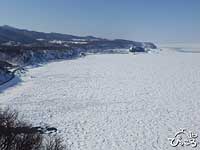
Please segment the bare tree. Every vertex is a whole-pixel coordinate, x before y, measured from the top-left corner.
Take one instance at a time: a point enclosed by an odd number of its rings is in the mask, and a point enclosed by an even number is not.
[[[8,109],[4,110],[4,111],[0,109],[0,150],[64,150],[65,147],[62,145],[62,141],[61,138],[57,137],[56,135],[52,136],[51,134],[45,135],[43,131],[42,131],[40,127],[32,127],[32,126],[28,124],[18,120],[18,113],[15,111],[11,111]]]

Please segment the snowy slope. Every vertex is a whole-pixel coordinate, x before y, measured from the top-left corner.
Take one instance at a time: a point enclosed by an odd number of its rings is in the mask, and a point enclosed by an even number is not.
[[[40,67],[30,69],[26,76],[22,77],[22,83],[8,89],[0,94],[0,106],[9,106],[17,110],[22,114],[24,119],[32,122],[36,125],[47,123],[52,126],[57,127],[60,133],[64,138],[69,149],[74,150],[130,150],[134,149],[139,150],[159,150],[190,149],[190,147],[180,147],[174,148],[169,145],[168,137],[173,137],[180,127],[196,132],[200,135],[200,53],[183,53],[166,49],[158,53],[140,54],[136,55],[128,54],[116,54],[92,55],[74,60],[70,60],[50,63]]]
[[[0,68],[0,85],[8,81],[8,80],[12,78],[12,75],[6,72],[7,71]]]

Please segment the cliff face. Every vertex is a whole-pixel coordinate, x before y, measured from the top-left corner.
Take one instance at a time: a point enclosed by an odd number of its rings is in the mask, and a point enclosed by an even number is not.
[[[60,59],[67,59],[77,57],[79,56],[77,51],[73,50],[21,50],[17,52],[13,51],[5,52],[0,52],[0,60],[5,61],[7,61],[16,65],[31,65],[46,62],[53,60]]]
[[[8,81],[13,77],[11,73],[8,71],[1,68],[0,69],[0,85],[1,85],[6,82]]]

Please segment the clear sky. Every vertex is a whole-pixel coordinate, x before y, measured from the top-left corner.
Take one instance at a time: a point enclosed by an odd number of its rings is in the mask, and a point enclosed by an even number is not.
[[[200,42],[200,0],[0,0],[0,25],[8,25],[26,29],[49,32],[56,32],[79,35],[91,35],[113,39],[116,38],[121,38],[140,41],[165,42]]]

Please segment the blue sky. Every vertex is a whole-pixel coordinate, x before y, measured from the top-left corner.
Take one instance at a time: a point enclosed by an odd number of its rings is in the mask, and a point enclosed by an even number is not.
[[[121,38],[140,41],[167,42],[200,42],[200,0],[1,0],[0,5],[0,25],[5,25],[5,24],[17,27],[40,31],[51,32],[56,32],[79,35],[91,35],[113,39],[116,38]]]

